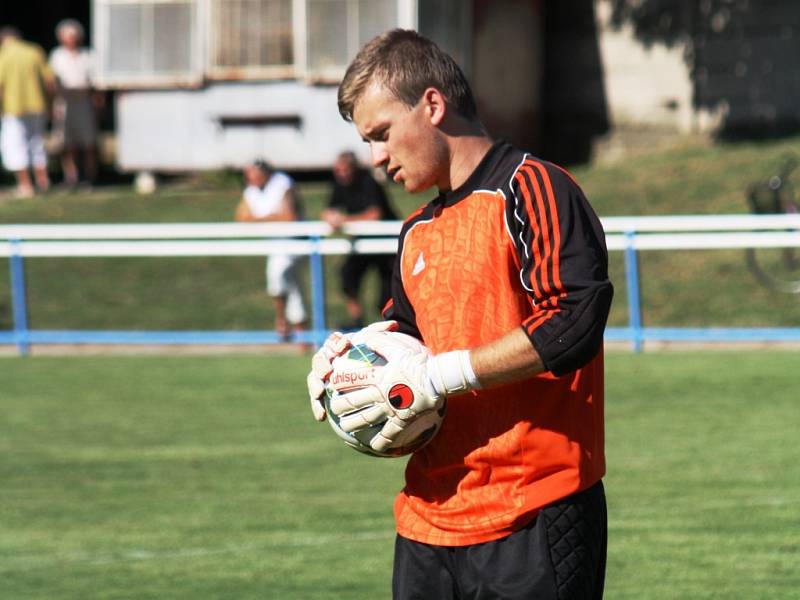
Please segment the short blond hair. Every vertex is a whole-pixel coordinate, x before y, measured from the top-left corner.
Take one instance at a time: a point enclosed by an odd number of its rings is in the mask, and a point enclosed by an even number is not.
[[[476,118],[476,106],[470,87],[462,71],[453,58],[443,51],[432,41],[413,30],[394,29],[375,37],[360,50],[349,66],[339,88],[338,97],[339,112],[345,120],[352,121],[354,107],[369,85],[376,82],[385,87],[399,100],[410,107],[415,106],[427,87],[434,87],[442,93],[448,103],[455,107],[460,115],[471,120]]]

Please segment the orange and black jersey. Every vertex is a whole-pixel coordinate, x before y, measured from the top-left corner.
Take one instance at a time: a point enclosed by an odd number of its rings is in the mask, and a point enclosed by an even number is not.
[[[604,474],[602,338],[613,292],[607,274],[607,255],[602,227],[577,184],[567,172],[500,142],[495,144],[461,188],[441,195],[407,219],[401,232],[391,299],[384,316],[398,320],[401,331],[416,336],[435,352],[474,347],[495,340],[516,327],[523,328],[549,371],[524,381],[449,399],[446,419],[438,436],[407,463],[406,486],[394,507],[400,535],[436,545],[465,545],[498,539],[528,523],[543,506],[595,483]]]

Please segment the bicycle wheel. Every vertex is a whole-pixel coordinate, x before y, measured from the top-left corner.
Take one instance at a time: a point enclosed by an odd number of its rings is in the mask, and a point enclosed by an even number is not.
[[[746,261],[748,268],[759,283],[770,289],[785,293],[800,294],[800,251],[796,248],[789,247],[785,248],[746,248]],[[767,182],[752,186],[748,195],[748,200],[751,210],[757,214],[795,214],[800,212],[790,183],[785,176],[775,175]]]

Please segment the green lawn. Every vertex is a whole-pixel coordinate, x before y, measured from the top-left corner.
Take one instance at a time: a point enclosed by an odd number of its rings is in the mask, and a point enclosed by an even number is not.
[[[402,483],[403,461],[371,459],[342,446],[327,426],[311,420],[303,384],[308,357],[269,356],[49,358],[0,358],[0,599],[47,599],[388,598],[392,547],[391,499]],[[795,369],[800,353],[763,352],[612,354],[607,357],[607,440],[610,537],[607,597],[613,599],[800,598],[800,467],[796,459],[797,397]]]

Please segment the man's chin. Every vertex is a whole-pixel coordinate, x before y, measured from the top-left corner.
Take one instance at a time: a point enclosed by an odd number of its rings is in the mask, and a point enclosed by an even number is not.
[[[402,183],[406,192],[414,194],[422,192],[426,190],[429,186],[422,185],[418,182],[409,181],[405,179]]]

